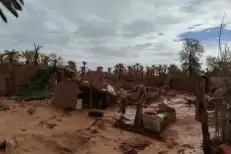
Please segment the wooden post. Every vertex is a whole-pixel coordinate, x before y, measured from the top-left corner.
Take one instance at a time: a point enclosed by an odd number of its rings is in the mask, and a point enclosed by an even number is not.
[[[134,126],[136,127],[143,128],[143,125],[142,112],[143,103],[145,99],[146,91],[146,87],[145,87],[142,85],[141,84],[139,88],[138,89],[137,96],[139,103],[138,101],[135,117],[134,122]]]
[[[218,120],[218,109],[217,102],[215,102],[215,111],[214,115],[215,125],[215,136],[216,140],[219,140],[219,133],[218,129],[219,131]]]
[[[90,102],[89,100],[90,103],[89,108],[92,109],[92,89],[90,89],[90,93],[89,98]]]
[[[200,118],[199,118],[201,123],[201,127],[203,136],[203,148],[204,154],[210,154],[210,146],[209,141],[210,143],[210,137],[208,123],[208,115],[205,104],[205,78],[203,77],[201,77],[199,83],[199,87],[197,97],[198,97],[197,101],[198,101],[197,107],[199,107],[200,113]]]

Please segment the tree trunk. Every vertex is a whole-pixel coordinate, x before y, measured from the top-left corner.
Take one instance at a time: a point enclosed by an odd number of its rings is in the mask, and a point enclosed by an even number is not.
[[[198,113],[196,114],[200,116],[198,120],[201,122],[201,126],[203,137],[203,148],[204,154],[210,154],[210,137],[208,123],[208,115],[205,105],[205,80],[202,76],[199,82],[198,96],[197,101],[198,101],[196,106],[200,108],[196,110],[199,111],[199,115]]]
[[[119,68],[119,80],[121,80],[121,68]]]
[[[92,90],[90,90],[89,101],[90,105],[89,103],[89,108],[92,109]]]

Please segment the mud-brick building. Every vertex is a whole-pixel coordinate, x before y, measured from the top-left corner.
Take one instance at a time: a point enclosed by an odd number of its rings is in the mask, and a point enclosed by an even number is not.
[[[42,65],[36,65],[38,66],[32,65],[18,65],[4,64],[0,64],[0,96],[9,96],[17,94],[21,92],[22,92],[23,89],[28,86],[28,84],[31,78],[36,75],[36,72],[41,69],[44,68]]]
[[[107,85],[103,84],[103,78],[104,74],[102,72],[98,71],[92,71],[87,73],[85,77],[84,77],[80,80],[76,81],[66,78],[58,83],[55,89],[55,96],[51,102],[53,105],[59,108],[69,108],[76,109],[80,107],[78,105],[80,101],[81,107],[79,108],[103,108],[109,105],[110,105],[113,96],[107,91]]]

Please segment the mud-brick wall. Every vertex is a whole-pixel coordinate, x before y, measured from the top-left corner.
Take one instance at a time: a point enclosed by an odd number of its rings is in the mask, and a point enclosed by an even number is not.
[[[146,77],[144,83],[145,81],[145,85],[152,86],[160,86],[164,85],[164,84],[168,78],[168,76],[164,75],[160,77],[158,76],[150,77]]]
[[[19,67],[15,67],[14,70],[15,87],[15,93],[17,94],[21,92],[22,92],[22,90],[28,86],[28,83],[32,77],[36,75],[36,73],[39,69],[38,67],[31,65],[26,65]]]
[[[194,77],[196,78],[182,77],[171,77],[170,82],[169,81],[170,86],[172,89],[181,91],[194,92],[192,93],[196,92],[196,91],[198,84],[199,78]]]

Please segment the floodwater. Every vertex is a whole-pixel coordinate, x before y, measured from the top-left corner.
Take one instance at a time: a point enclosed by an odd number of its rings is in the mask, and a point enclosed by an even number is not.
[[[47,103],[39,101],[19,103],[3,99],[0,101],[4,104],[10,106],[9,110],[1,111],[0,114],[0,138],[7,139],[7,152],[0,151],[0,153],[35,154],[104,154],[122,154],[120,144],[126,140],[136,138],[149,141],[152,143],[143,150],[138,150],[138,154],[152,154],[156,153],[163,154],[181,154],[194,153],[198,154],[202,153],[201,148],[201,135],[200,124],[194,120],[194,107],[189,107],[185,104],[184,95],[179,95],[173,98],[163,99],[168,105],[175,108],[177,113],[177,121],[166,128],[161,134],[165,141],[159,141],[151,138],[114,128],[112,125],[115,117],[116,109],[112,108],[106,110],[104,118],[96,121],[96,119],[88,116],[86,111],[79,111],[65,112],[54,108]]]

